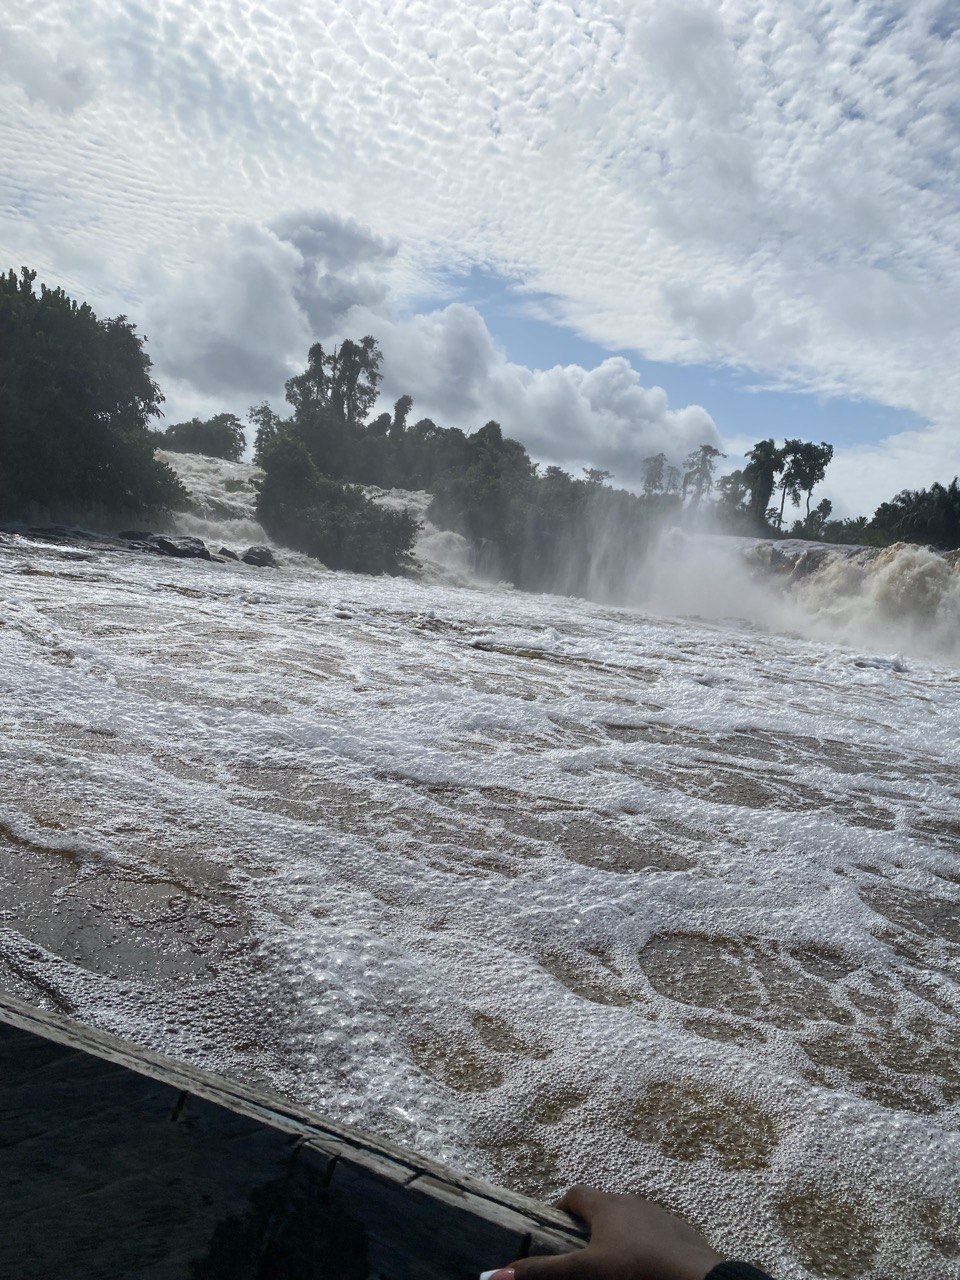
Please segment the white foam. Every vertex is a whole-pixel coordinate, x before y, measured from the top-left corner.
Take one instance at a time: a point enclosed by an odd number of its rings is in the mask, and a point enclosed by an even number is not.
[[[857,1275],[945,1270],[936,1240],[950,1235],[960,1181],[956,880],[960,681],[955,665],[715,619],[685,620],[513,592],[323,572],[287,557],[281,572],[99,552],[87,561],[13,537],[0,543],[0,862],[8,871],[0,976],[38,998],[52,990],[84,1019],[244,1080],[266,1081],[319,1110],[544,1196],[582,1179],[660,1197],[706,1226],[721,1249],[749,1250],[781,1275],[801,1277],[820,1196],[849,1213],[840,1248],[873,1241]]]

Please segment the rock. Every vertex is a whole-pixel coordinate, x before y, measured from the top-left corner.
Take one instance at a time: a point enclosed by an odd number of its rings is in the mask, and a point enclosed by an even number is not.
[[[241,557],[242,562],[257,567],[279,567],[270,548],[262,545],[256,545],[249,548]]]
[[[139,530],[125,530],[117,533],[117,538],[123,540],[127,540],[140,543],[143,542],[148,542],[156,536],[151,532]]]
[[[49,525],[45,526],[40,526],[30,527],[26,530],[29,536],[48,541],[63,541],[69,539],[69,533],[66,525]]]
[[[221,546],[218,551],[217,555],[229,560],[239,561],[240,557],[233,551],[225,547]]]
[[[206,545],[201,539],[190,537],[168,537],[164,535],[153,535],[148,539],[162,554],[176,558],[189,558],[210,559],[210,552]]]

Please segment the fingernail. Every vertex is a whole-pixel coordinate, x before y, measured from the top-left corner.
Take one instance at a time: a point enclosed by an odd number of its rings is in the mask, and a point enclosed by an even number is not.
[[[503,1268],[485,1271],[480,1274],[479,1280],[516,1280],[515,1271],[511,1268]]]

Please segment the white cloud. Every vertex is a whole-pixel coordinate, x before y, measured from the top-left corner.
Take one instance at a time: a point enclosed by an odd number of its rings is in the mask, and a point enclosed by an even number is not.
[[[386,292],[382,269],[395,253],[395,247],[353,221],[317,211],[299,211],[279,217],[269,228],[242,219],[205,227],[190,263],[173,271],[165,261],[146,260],[140,289],[145,300],[143,320],[161,381],[173,380],[179,401],[189,386],[203,397],[246,403],[258,398],[276,398],[288,376],[303,366],[310,343],[335,331],[353,306],[381,304]]]
[[[887,438],[882,444],[838,450],[828,471],[822,491],[818,490],[818,497],[830,497],[838,516],[871,515],[880,502],[889,499],[902,489],[926,488],[935,478],[944,483],[960,472],[956,427],[942,426],[927,430],[902,432]]]
[[[622,357],[610,357],[591,370],[574,364],[536,371],[511,362],[494,342],[481,315],[471,307],[457,304],[399,322],[357,311],[349,317],[359,328],[370,327],[379,335],[384,354],[384,393],[387,398],[407,392],[414,396],[414,417],[430,416],[443,425],[458,425],[470,431],[492,418],[500,422],[506,433],[522,441],[537,460],[577,468],[587,464],[611,470],[621,483],[638,483],[642,478],[641,460],[662,450],[675,462],[702,443],[719,444],[719,435],[711,417],[700,405],[671,410],[664,389],[642,387],[636,370]]]
[[[88,68],[72,57],[66,47],[52,49],[44,42],[36,38],[36,33],[0,24],[0,82],[15,85],[31,105],[40,105],[65,113],[73,112],[90,100],[95,92]]]
[[[943,0],[823,0],[726,0],[721,4],[643,0],[497,0],[481,5],[435,0],[353,0],[349,5],[303,6],[288,0],[85,0],[5,0],[6,50],[0,63],[1,253],[81,292],[127,297],[132,315],[148,312],[140,265],[147,254],[183,281],[199,260],[198,221],[274,226],[275,244],[246,245],[232,303],[257,326],[255,299],[263,297],[282,334],[292,334],[304,305],[291,290],[307,243],[279,235],[283,210],[316,207],[353,217],[401,245],[380,277],[384,288],[413,296],[441,268],[482,261],[557,299],[562,317],[598,342],[658,359],[708,362],[757,369],[770,383],[874,399],[930,418],[936,440],[955,431],[960,400],[960,228],[959,33]],[[215,379],[267,377],[269,342],[238,342],[236,330],[210,342]],[[171,361],[189,370],[191,355],[170,318],[150,335],[171,342]],[[351,296],[332,293],[339,266],[331,262],[323,307],[335,314]],[[277,291],[256,278],[257,267],[282,275]],[[884,490],[896,485],[893,444],[888,469]]]

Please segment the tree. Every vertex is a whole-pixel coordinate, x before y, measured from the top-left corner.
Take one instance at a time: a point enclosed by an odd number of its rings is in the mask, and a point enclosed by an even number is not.
[[[164,447],[175,452],[199,454],[236,462],[242,458],[246,443],[244,431],[239,419],[233,413],[221,413],[208,420],[201,420],[196,417],[187,422],[172,425],[165,430],[163,437]]]
[[[751,451],[747,454],[748,464],[743,470],[743,478],[750,492],[748,508],[753,525],[759,530],[766,526],[766,516],[774,489],[777,475],[782,471],[784,461],[782,451],[777,448],[773,439],[768,439],[756,443]]]
[[[390,424],[390,437],[395,441],[400,439],[406,431],[406,421],[414,401],[410,395],[405,394],[396,401],[392,420]]]
[[[374,381],[363,371],[366,357],[379,380],[379,348],[373,340],[343,345],[330,356],[318,345],[310,349],[307,369],[287,382],[287,394],[294,413],[265,447],[258,510],[265,528],[280,540],[320,557],[330,566],[397,573],[409,562],[415,523],[393,523],[353,485],[357,482],[388,487],[399,484],[432,492],[429,520],[441,529],[455,531],[470,541],[476,562],[488,572],[527,589],[574,592],[598,599],[623,600],[633,588],[637,565],[659,521],[660,507],[679,506],[681,473],[660,455],[660,489],[655,502],[609,485],[611,474],[599,468],[585,468],[583,478],[575,478],[553,465],[540,472],[520,442],[505,435],[499,423],[491,419],[471,434],[422,418],[409,427],[412,397],[400,396],[392,413],[361,421],[361,402],[368,419]],[[708,445],[693,455],[700,469],[687,483],[700,497],[710,490],[717,451]],[[356,388],[366,388],[367,401],[356,400]]]
[[[253,462],[260,466],[265,449],[277,436],[281,428],[282,420],[270,407],[265,401],[258,405],[251,407],[248,412],[248,420],[256,429],[253,454]]]
[[[689,491],[691,495],[690,509],[695,512],[698,508],[703,498],[709,494],[713,488],[716,460],[726,456],[712,445],[704,444],[689,454],[684,463],[684,471],[682,479],[682,494],[685,499]]]
[[[328,371],[328,359],[320,343],[316,343],[308,350],[308,364],[303,373],[290,378],[285,384],[285,394],[288,402],[293,407],[295,417],[300,418],[308,415],[315,410],[329,407],[331,402],[331,381]]]
[[[789,493],[793,505],[799,505],[802,490],[800,481],[805,477],[801,457],[803,442],[796,439],[787,439],[780,453],[782,464],[779,485],[781,492],[781,500],[777,520],[778,530],[782,530],[786,499]]]
[[[790,536],[796,538],[818,540],[822,540],[830,517],[832,513],[832,504],[829,499],[823,499],[812,512],[807,512],[803,520],[797,520],[790,531]]]
[[[780,453],[782,471],[780,480],[781,500],[778,518],[778,528],[782,530],[785,503],[788,495],[794,505],[799,505],[802,494],[806,494],[806,513],[808,517],[813,487],[824,478],[826,468],[833,456],[833,446],[824,442],[819,445],[794,439],[787,439]]]
[[[358,425],[368,416],[376,401],[381,375],[382,353],[374,338],[368,335],[358,343],[346,338],[326,361],[329,372],[329,391],[330,401],[342,421],[350,426]]]
[[[818,445],[811,442],[804,442],[796,452],[794,463],[794,473],[799,491],[806,494],[806,505],[805,516],[809,518],[812,489],[823,480],[826,469],[833,457],[833,446],[825,442]]]
[[[374,338],[368,335],[358,342],[348,338],[328,354],[318,342],[309,349],[307,370],[287,380],[285,387],[286,397],[293,409],[291,432],[304,443],[320,473],[346,479],[359,467],[366,471],[379,470],[386,457],[378,447],[365,442],[366,431],[364,424],[376,401],[381,375],[382,353]]]
[[[34,288],[36,273],[26,268],[0,276],[0,515],[9,519],[37,507],[62,514],[97,505],[112,513],[146,513],[183,506],[187,496],[172,470],[154,457],[159,438],[148,426],[159,413],[163,398],[151,375],[151,364],[139,335],[124,316],[100,321],[89,305],[76,303],[62,289]]]
[[[661,452],[643,459],[641,464],[643,472],[643,492],[646,497],[651,497],[663,491],[665,479],[665,470],[667,463],[666,455]]]
[[[717,480],[717,487],[720,505],[730,514],[745,515],[747,498],[750,494],[750,487],[743,470],[735,470]]]

